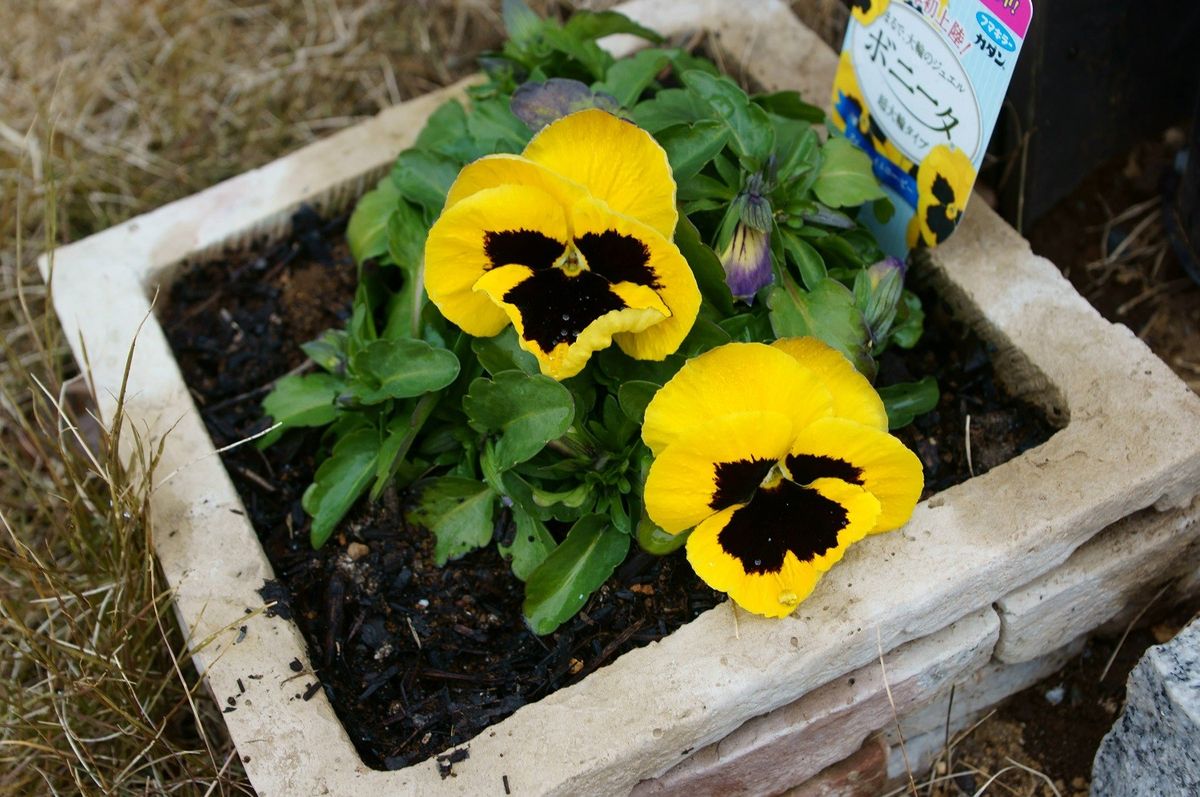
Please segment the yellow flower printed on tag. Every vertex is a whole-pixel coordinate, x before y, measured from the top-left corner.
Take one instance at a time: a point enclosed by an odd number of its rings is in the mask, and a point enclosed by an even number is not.
[[[731,343],[690,360],[654,397],[645,411],[643,439],[655,455],[645,486],[645,505],[650,518],[667,533],[678,534],[693,529],[687,541],[687,557],[700,578],[750,612],[773,617],[785,616],[810,594],[822,574],[840,560],[849,546],[867,535],[896,529],[909,519],[923,487],[922,467],[916,456],[887,431],[887,417],[878,394],[841,354],[814,338],[790,338],[770,344]]]
[[[538,133],[520,155],[486,156],[464,168],[449,191],[445,208],[428,235],[425,252],[425,283],[430,298],[446,318],[473,336],[496,335],[511,322],[523,348],[537,357],[542,373],[561,380],[580,372],[592,353],[616,342],[631,357],[659,361],[675,351],[691,329],[699,309],[700,295],[693,273],[671,238],[676,224],[675,185],[665,152],[646,131],[603,111],[590,109],[561,118]]]
[[[971,161],[963,151],[944,145],[938,145],[932,149],[921,163],[916,174],[918,205],[907,231],[907,242],[910,249],[922,246],[933,247],[946,240],[959,223],[975,181],[976,174]]]

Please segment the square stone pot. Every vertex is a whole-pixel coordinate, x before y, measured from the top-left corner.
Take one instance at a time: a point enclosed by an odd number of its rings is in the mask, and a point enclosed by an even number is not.
[[[152,300],[182,264],[285,235],[291,214],[304,203],[329,213],[345,209],[386,170],[441,101],[462,94],[466,81],[394,108],[260,168],[61,249],[41,264],[52,277],[55,307],[79,361],[87,360],[102,416],[111,421],[131,348],[124,418],[145,440],[164,443],[152,505],[156,552],[175,594],[177,609],[214,695],[237,702],[225,718],[252,782],[261,794],[621,794],[666,772],[695,752],[742,728],[743,749],[763,749],[775,736],[754,733],[756,725],[819,687],[831,690],[858,669],[865,674],[889,660],[916,685],[904,705],[915,707],[960,675],[983,667],[1005,635],[1004,617],[992,604],[1055,569],[1099,531],[1149,506],[1184,508],[1200,483],[1200,401],[1127,329],[1104,321],[1050,263],[1031,254],[1028,244],[981,202],[973,202],[955,236],[929,259],[942,296],[999,348],[998,374],[1012,389],[1047,409],[1065,427],[1043,445],[920,504],[905,529],[861,542],[791,618],[771,622],[720,605],[656,644],[628,653],[578,683],[521,709],[465,745],[470,754],[443,779],[434,759],[391,773],[364,766],[349,739],[307,663],[297,674],[288,664],[307,661],[304,639],[289,619],[267,616],[258,590],[273,574],[152,312]],[[635,0],[621,10],[665,34],[706,29],[714,33],[730,63],[767,89],[795,88],[814,101],[827,103],[837,57],[779,1]],[[798,783],[828,764],[815,761],[772,775],[772,788]],[[866,733],[889,722],[876,701],[865,701],[875,713],[859,729]],[[624,53],[634,42],[615,36],[608,45]],[[849,756],[863,739],[839,747]]]

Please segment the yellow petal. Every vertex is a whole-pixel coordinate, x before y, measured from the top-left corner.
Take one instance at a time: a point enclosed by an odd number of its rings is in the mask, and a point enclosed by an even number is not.
[[[678,249],[670,240],[648,225],[629,217],[613,213],[595,199],[584,199],[572,207],[569,216],[576,244],[588,255],[589,268],[616,283],[625,282],[651,287],[666,305],[669,317],[641,332],[626,332],[615,335],[614,339],[625,353],[637,359],[661,360],[676,351],[693,326],[701,303],[701,296],[692,270]]]
[[[848,419],[887,432],[888,421],[883,402],[871,384],[844,355],[815,337],[779,339],[770,345],[791,355],[804,366],[816,374],[832,395],[832,416]]]
[[[745,610],[768,617],[785,617],[811,593],[821,575],[840,559],[851,544],[861,538],[872,525],[879,510],[879,503],[862,488],[833,481],[815,483],[808,488],[790,487],[792,499],[775,502],[784,512],[763,518],[763,508],[754,504],[764,501],[764,494],[756,495],[748,504],[729,507],[701,523],[687,539],[687,556],[694,570],[712,588],[725,592]],[[831,502],[844,524],[840,530],[820,529],[822,518],[809,516],[825,502],[814,498],[814,491]],[[831,531],[835,536],[815,546],[823,553],[812,555],[810,533],[823,540]],[[761,535],[762,539],[748,541],[747,534]],[[749,558],[756,551],[761,551],[762,559]],[[803,558],[795,553],[793,548],[803,552]],[[806,498],[797,504],[796,498]]]
[[[888,434],[845,419],[824,418],[799,431],[786,463],[794,479],[801,483],[806,480],[797,470],[820,478],[841,478],[844,482],[857,483],[878,499],[882,509],[870,533],[889,531],[902,525],[910,518],[923,488],[923,470],[919,459],[896,438]],[[846,466],[857,474],[845,472]]]
[[[506,185],[480,191],[444,211],[430,230],[425,247],[425,287],[431,300],[446,318],[469,334],[482,337],[498,334],[507,323],[506,313],[484,294],[475,292],[473,288],[483,275],[494,268],[512,263],[536,265],[565,250],[568,237],[565,213],[561,204],[545,191],[529,186]]]
[[[678,217],[675,201],[676,186],[665,151],[647,132],[604,111],[589,109],[570,114],[548,125],[533,138],[523,152],[523,156],[582,186],[617,213],[633,217],[649,225],[669,239],[673,236]]]
[[[646,409],[642,434],[644,442],[657,454],[670,444],[726,414],[755,411],[781,413],[790,419],[797,430],[831,413],[831,394],[817,376],[783,351],[758,343],[731,343],[709,351],[689,361],[655,396]]]
[[[523,185],[537,188],[551,195],[566,208],[588,195],[587,189],[539,164],[518,155],[498,154],[483,157],[469,164],[462,169],[449,190],[444,208],[449,209],[460,201],[481,191],[503,185]]]
[[[632,330],[637,331],[663,320],[665,308],[658,296],[648,287],[624,284],[618,292],[605,280],[587,271],[571,276],[555,266],[536,271],[520,264],[491,269],[475,283],[474,289],[502,309],[516,329],[521,347],[534,355],[543,374],[559,380],[573,376],[583,369],[592,353],[610,346],[615,333]]]
[[[783,413],[754,411],[720,416],[702,429],[668,447],[657,456],[650,468],[644,490],[644,499],[648,516],[667,533],[679,533],[694,526],[721,509],[745,497],[767,475],[767,471],[787,453],[794,438],[794,431],[790,418]],[[753,468],[757,475],[748,486],[744,483],[745,475],[736,472],[745,467]]]

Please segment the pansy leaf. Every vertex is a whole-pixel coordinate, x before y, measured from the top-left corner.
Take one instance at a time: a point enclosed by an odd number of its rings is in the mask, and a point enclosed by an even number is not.
[[[874,379],[877,365],[869,352],[868,344],[869,334],[861,313],[855,305],[853,292],[837,281],[828,277],[810,291],[801,290],[790,278],[785,278],[784,284],[772,286],[767,293],[767,302],[772,329],[777,337],[795,337],[812,336],[822,340],[845,355],[867,379]]]
[[[918,342],[924,331],[925,314],[919,296],[906,289],[902,293],[895,320],[887,341],[905,349],[911,349]]]
[[[788,230],[780,229],[781,237],[784,249],[791,261],[795,263],[805,287],[811,291],[822,283],[827,277],[827,271],[823,258],[811,245]]]
[[[435,214],[441,210],[450,186],[459,172],[460,164],[451,158],[432,151],[413,148],[400,153],[391,171],[392,181],[404,196]]]
[[[543,635],[551,633],[580,610],[592,593],[604,583],[629,552],[630,536],[612,527],[608,518],[601,515],[588,515],[578,520],[571,528],[566,537],[528,577],[523,609],[527,624],[535,634]]]
[[[495,461],[499,470],[505,470],[536,455],[548,442],[565,434],[574,416],[574,404],[570,391],[554,380],[540,374],[531,375],[515,371],[504,371],[489,379],[480,378],[473,381],[463,403],[463,408],[473,426],[482,431],[499,434],[495,449]]]
[[[596,43],[593,38],[585,37],[565,26],[561,28],[546,27],[542,34],[542,40],[546,46],[568,57],[584,68],[593,80],[600,80],[614,61],[613,57]]]
[[[667,65],[671,54],[659,49],[650,48],[618,60],[609,68],[603,81],[593,86],[596,90],[613,96],[621,107],[630,107],[635,103],[646,88]]]
[[[348,355],[347,350],[347,333],[343,330],[330,329],[325,331],[318,339],[301,344],[301,348],[308,358],[326,371],[338,375],[344,374]]]
[[[519,44],[527,42],[535,38],[543,26],[543,21],[527,4],[524,0],[502,0],[501,12],[505,30],[509,39]]]
[[[480,363],[488,373],[494,375],[505,371],[518,370],[528,374],[536,374],[539,370],[538,362],[532,354],[520,348],[515,330],[509,325],[498,335],[488,338],[474,338],[471,342],[471,347]]]
[[[419,500],[411,515],[413,522],[430,530],[435,536],[435,563],[441,567],[450,559],[456,559],[490,542],[493,531],[493,510],[496,494],[488,485],[473,479],[445,476],[419,484]]]
[[[704,199],[720,200],[722,207],[734,199],[737,194],[737,189],[730,187],[722,181],[705,174],[694,174],[687,178],[678,180],[677,196],[680,201]]]
[[[621,409],[630,420],[640,425],[642,423],[646,407],[662,385],[647,381],[636,380],[627,382],[621,385],[618,391],[618,399]]]
[[[346,235],[348,244],[355,261],[360,263],[372,258],[377,258],[386,253],[388,248],[387,229],[390,218],[402,200],[400,189],[393,181],[385,178],[371,191],[363,195],[355,207],[347,226]]]
[[[731,315],[733,311],[733,299],[725,279],[725,273],[719,258],[712,248],[703,243],[695,226],[686,215],[681,214],[675,232],[675,243],[691,267],[702,295],[710,303],[723,315]]]
[[[414,148],[434,152],[451,158],[461,163],[466,163],[478,156],[475,144],[469,139],[466,110],[458,100],[452,99],[446,101],[431,114],[417,137]]]
[[[681,74],[681,79],[686,86],[697,94],[713,108],[717,117],[728,126],[732,134],[731,147],[739,157],[751,160],[760,165],[765,163],[774,145],[774,131],[766,112],[760,107],[751,103],[743,90],[727,77],[719,77],[697,70],[690,70]]]
[[[819,136],[808,123],[772,115],[771,119],[776,135],[776,148],[775,155],[778,180],[783,181],[791,180],[817,167],[819,163]]]
[[[832,137],[821,147],[822,161],[813,190],[820,201],[834,208],[858,206],[868,201],[883,198],[885,195],[873,173],[869,156],[844,137]]]
[[[620,110],[620,104],[615,98],[602,92],[596,92],[580,81],[562,78],[552,78],[543,82],[530,81],[519,86],[512,96],[510,102],[511,111],[534,132],[559,119],[572,113],[591,108],[596,108],[615,114]]]
[[[313,518],[310,533],[311,544],[314,549],[320,548],[329,538],[337,524],[360,496],[364,493],[374,477],[377,457],[380,443],[378,432],[372,428],[360,428],[342,436],[334,446],[331,454],[317,469],[313,481],[302,497],[302,507]]]
[[[791,90],[780,91],[755,95],[751,97],[752,101],[770,112],[789,119],[805,121],[814,124],[825,122],[825,112],[820,108],[804,101],[798,92]]]
[[[665,89],[660,91],[651,99],[640,103],[632,109],[633,118],[637,125],[653,134],[668,127],[679,124],[692,124],[696,122],[715,118],[713,107],[696,93],[683,89]]]
[[[467,126],[469,135],[484,153],[519,153],[530,140],[531,132],[527,126],[511,112],[506,98],[495,97],[487,100],[476,100],[467,119]]]
[[[677,181],[685,179],[696,174],[706,165],[725,147],[730,135],[728,126],[719,121],[703,121],[688,125],[675,125],[659,132],[655,136],[659,143],[667,153],[672,172]]]
[[[932,376],[927,376],[917,382],[899,383],[878,389],[878,393],[883,401],[888,416],[889,430],[895,430],[908,425],[918,416],[933,410],[937,405],[940,398],[940,394],[936,378]]]
[[[459,372],[459,361],[452,351],[432,347],[424,341],[410,339],[374,340],[353,357],[351,364],[356,380],[351,387],[352,394],[361,404],[376,404],[389,399],[408,398],[444,388],[453,382]]]
[[[597,11],[578,10],[574,12],[564,25],[563,29],[579,39],[593,40],[616,34],[630,34],[656,44],[663,42],[662,36],[656,32],[615,11]]]
[[[727,343],[731,342],[731,335],[714,321],[703,318],[698,318],[690,332],[681,345],[679,352],[688,357],[693,357]]]
[[[524,582],[545,560],[558,545],[541,520],[518,505],[513,505],[512,514],[515,530],[511,544],[507,545],[501,544],[497,545],[500,555],[510,561],[513,574]]]
[[[316,373],[306,375],[290,375],[280,378],[262,403],[264,413],[281,426],[259,440],[258,447],[265,448],[275,441],[288,428],[325,426],[334,421],[340,412],[334,402],[345,386],[344,380],[330,374]]]
[[[400,267],[409,275],[414,275],[422,259],[426,235],[428,231],[421,213],[407,201],[400,200],[397,204],[388,222],[386,230],[388,254],[392,262]]]

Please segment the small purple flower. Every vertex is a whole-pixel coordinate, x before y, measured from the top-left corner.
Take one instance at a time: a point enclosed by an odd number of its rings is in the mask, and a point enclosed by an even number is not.
[[[720,257],[726,276],[726,282],[735,298],[751,304],[757,291],[772,281],[773,277],[769,232],[757,229],[743,222],[738,222],[729,245]]]

